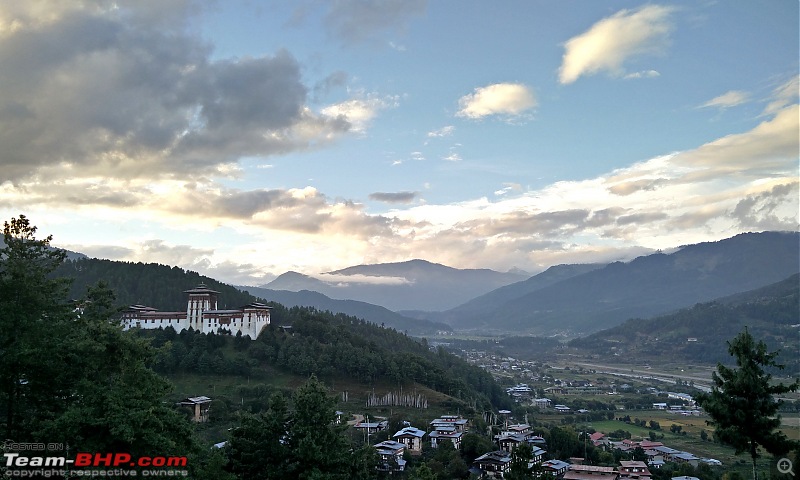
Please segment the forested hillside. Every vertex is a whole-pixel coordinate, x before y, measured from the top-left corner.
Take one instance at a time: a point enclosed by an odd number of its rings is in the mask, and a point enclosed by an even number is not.
[[[787,372],[800,372],[800,346],[797,341],[800,325],[800,276],[794,275],[782,281],[763,288],[691,307],[669,314],[650,319],[632,319],[616,327],[596,333],[587,337],[571,341],[568,345],[597,354],[636,358],[640,360],[668,360],[675,359],[709,364],[731,362],[726,343],[733,331],[740,331],[746,326],[755,337],[764,340],[771,350],[781,349],[780,361],[787,365]]]
[[[195,272],[159,264],[125,262],[85,258],[86,259],[67,260],[53,272],[53,276],[70,278],[72,282],[69,293],[72,298],[80,298],[86,291],[87,287],[102,281],[108,284],[109,288],[115,292],[117,301],[122,305],[141,304],[151,306],[163,311],[186,311],[186,297],[184,291],[195,287],[204,282],[208,287],[220,292],[219,308],[233,308],[245,305],[255,300],[254,296],[228,285]]]
[[[140,335],[154,338],[154,345],[160,349],[154,365],[157,371],[167,374],[184,373],[210,374],[260,378],[269,377],[265,372],[277,369],[305,377],[313,375],[328,381],[347,380],[362,384],[367,388],[377,382],[395,386],[419,384],[464,401],[463,406],[474,405],[479,408],[508,407],[510,399],[487,372],[441,350],[431,351],[424,340],[420,341],[391,329],[383,328],[353,317],[301,307],[286,308],[276,304],[273,311],[274,323],[265,329],[256,341],[220,335],[208,335],[187,331],[178,334],[173,330],[140,331]],[[233,354],[227,345],[233,341]],[[275,324],[288,326],[292,328],[279,327]]]

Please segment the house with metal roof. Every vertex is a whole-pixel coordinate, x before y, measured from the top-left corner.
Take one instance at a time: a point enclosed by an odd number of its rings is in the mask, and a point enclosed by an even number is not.
[[[510,467],[511,459],[511,454],[504,451],[492,451],[484,454],[475,459],[473,463],[475,469],[479,471],[481,476],[487,476],[495,478],[503,478],[504,475]]]
[[[417,428],[411,426],[407,426],[394,434],[393,437],[396,441],[404,444],[408,452],[413,455],[418,455],[422,453],[422,441],[426,432]]]

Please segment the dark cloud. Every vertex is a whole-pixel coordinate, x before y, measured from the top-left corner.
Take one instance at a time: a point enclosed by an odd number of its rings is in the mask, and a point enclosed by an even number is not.
[[[556,235],[566,235],[572,232],[582,229],[590,214],[590,210],[580,209],[571,209],[558,211],[531,213],[519,211],[505,214],[489,220],[477,220],[459,224],[457,228],[463,228],[482,236],[490,236],[501,235],[505,236],[522,235],[533,235],[546,237]]]
[[[349,77],[347,73],[342,71],[338,71],[329,75],[321,81],[315,84],[313,90],[314,100],[319,102],[321,97],[323,97],[336,88],[345,86]]]
[[[81,9],[65,2],[54,9],[51,22],[34,21],[32,13],[0,5],[0,13],[18,21],[18,28],[0,38],[0,158],[5,179],[15,181],[29,176],[43,166],[74,166],[81,175],[103,174],[123,178],[214,174],[220,166],[248,155],[265,156],[302,148],[351,128],[345,120],[332,120],[312,114],[306,107],[307,88],[302,84],[299,64],[286,50],[260,57],[210,61],[211,47],[180,28],[181,22],[155,21],[157,10],[154,2],[129,2],[118,9],[101,7]],[[184,18],[193,7],[191,2],[167,1],[163,18]]]
[[[370,199],[382,202],[401,204],[408,204],[413,202],[419,193],[415,192],[404,191],[402,192],[396,192],[392,193],[382,192],[377,192],[369,194]]]
[[[741,228],[747,230],[794,230],[798,229],[797,218],[797,208],[800,197],[799,184],[796,182],[774,186],[771,190],[748,196],[738,202],[730,214],[733,218],[737,220]],[[782,208],[787,207],[788,216],[782,217],[780,215]]]
[[[324,19],[324,24],[329,34],[345,44],[353,44],[373,41],[386,32],[392,32],[402,30],[411,17],[422,14],[426,10],[427,0],[335,0],[330,3],[330,7]]]

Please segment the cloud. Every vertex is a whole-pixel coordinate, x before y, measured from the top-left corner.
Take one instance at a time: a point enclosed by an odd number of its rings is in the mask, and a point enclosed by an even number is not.
[[[729,135],[703,145],[697,149],[680,154],[674,160],[674,164],[692,167],[704,167],[704,172],[699,172],[703,177],[710,178],[724,174],[751,175],[762,176],[767,172],[796,172],[800,146],[798,142],[798,131],[800,131],[800,109],[796,103],[780,111],[771,119],[764,121],[748,132]]]
[[[624,75],[624,79],[632,79],[651,78],[655,78],[660,76],[660,72],[653,70],[645,70],[647,71],[636,72]]]
[[[583,75],[591,75],[604,71],[616,76],[624,76],[623,64],[631,58],[661,51],[667,43],[672,27],[670,16],[673,8],[656,5],[648,5],[635,10],[623,10],[594,24],[589,30],[565,42],[565,51],[559,71],[559,79],[561,84],[570,84]]]
[[[759,230],[793,231],[798,229],[797,212],[797,201],[800,196],[800,183],[798,181],[776,185],[769,190],[749,195],[738,202],[729,214],[737,220],[742,229]],[[794,203],[794,209],[785,207]]]
[[[763,115],[771,116],[777,113],[784,108],[793,104],[797,103],[800,90],[800,76],[793,76],[792,78],[776,88],[773,92],[771,100],[765,109]]]
[[[163,19],[148,2],[126,2],[85,7],[80,3],[60,2],[57,9],[48,2],[27,1],[25,7],[6,2],[0,6],[0,19],[15,28],[5,29],[0,37],[0,84],[0,151],[6,180],[17,181],[39,174],[44,178],[86,177],[100,174],[125,178],[163,178],[175,175],[188,176],[226,175],[230,165],[243,156],[266,156],[306,149],[322,142],[332,141],[352,129],[346,118],[331,118],[313,113],[306,105],[307,87],[301,82],[300,65],[287,50],[257,57],[211,60],[211,47],[184,30],[182,20],[193,14],[189,2],[166,2]]]
[[[465,96],[459,99],[460,110],[455,115],[475,119],[496,115],[512,117],[517,117],[536,107],[536,100],[531,89],[522,84],[514,83],[499,83],[475,89],[474,93]]]
[[[323,281],[333,286],[339,286],[343,287],[352,284],[383,285],[405,285],[413,283],[413,282],[403,277],[381,276],[377,276],[358,274],[349,275],[341,274],[324,273],[311,276],[317,279]]]
[[[416,192],[402,191],[404,192],[392,192],[394,193],[377,192],[369,194],[369,198],[377,201],[389,203],[408,204],[413,202],[419,194]]]
[[[745,92],[732,90],[727,92],[708,101],[699,106],[702,108],[708,107],[723,108],[721,109],[728,108],[739,105],[748,101],[750,96]]]
[[[450,136],[455,131],[455,127],[450,125],[451,126],[445,126],[440,129],[431,131],[427,133],[427,137],[443,137]]]
[[[322,114],[330,118],[345,122],[351,126],[351,130],[358,133],[364,133],[372,120],[382,110],[396,107],[399,103],[397,97],[389,96],[380,96],[376,94],[361,94],[357,97],[338,104],[331,105],[322,109]]]
[[[505,195],[512,192],[519,192],[523,191],[522,185],[517,183],[504,183],[503,188],[494,192],[495,195],[500,196]]]
[[[325,28],[329,35],[346,45],[361,44],[380,40],[388,32],[402,32],[407,24],[411,19],[424,13],[427,7],[427,0],[335,0],[329,3],[329,8],[323,21]]]

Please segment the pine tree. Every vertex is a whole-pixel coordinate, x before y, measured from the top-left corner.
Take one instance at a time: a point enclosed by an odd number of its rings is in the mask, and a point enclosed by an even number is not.
[[[765,368],[773,368],[784,369],[783,365],[777,363],[776,358],[779,352],[768,352],[766,344],[762,341],[756,342],[746,327],[740,334],[727,344],[729,352],[735,359],[738,368],[730,368],[718,363],[717,370],[712,376],[714,384],[710,393],[701,393],[696,396],[696,401],[713,419],[707,423],[715,427],[714,435],[720,442],[734,447],[736,454],[746,452],[750,454],[753,465],[753,477],[756,478],[756,461],[760,456],[759,447],[776,456],[784,455],[794,448],[800,448],[800,442],[788,439],[784,433],[775,430],[781,425],[781,417],[776,413],[784,401],[775,399],[775,395],[796,391],[800,385],[800,380],[788,385],[781,384],[771,385],[772,375],[766,372]]]
[[[35,237],[36,229],[23,214],[4,223],[4,246],[0,251],[0,404],[2,419],[0,426],[0,438],[29,441],[38,427],[41,412],[59,408],[60,401],[68,392],[68,386],[61,382],[59,372],[65,366],[51,353],[62,350],[59,337],[65,333],[71,307],[65,302],[68,281],[50,278],[50,274],[64,261],[65,253],[50,247],[51,236],[40,240]]]
[[[190,424],[162,399],[171,389],[170,384],[148,368],[153,349],[111,320],[115,313],[113,293],[103,284],[90,288],[85,300],[76,303],[67,301],[68,282],[53,275],[56,269],[63,261],[65,253],[50,247],[51,237],[36,239],[36,229],[24,215],[4,223],[4,246],[0,251],[0,406],[4,415],[0,424],[0,438],[42,443],[62,443],[83,452],[126,452],[135,457],[157,455],[189,456],[195,452],[194,436]]]

